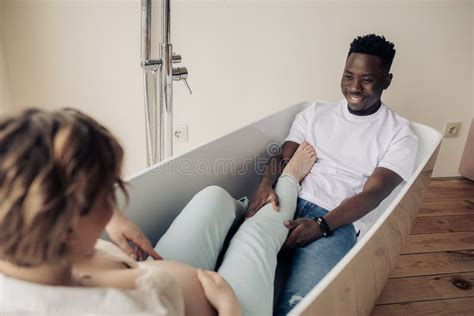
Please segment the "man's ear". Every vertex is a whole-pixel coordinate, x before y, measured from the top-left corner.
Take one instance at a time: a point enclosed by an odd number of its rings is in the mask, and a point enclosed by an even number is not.
[[[384,90],[388,88],[390,85],[393,78],[393,74],[389,73],[385,78],[384,85]]]

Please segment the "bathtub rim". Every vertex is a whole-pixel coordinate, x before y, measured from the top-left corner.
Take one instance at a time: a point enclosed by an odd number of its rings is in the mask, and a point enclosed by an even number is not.
[[[369,241],[388,219],[389,217],[405,195],[411,188],[416,180],[420,175],[424,168],[438,148],[442,139],[442,134],[437,130],[429,126],[415,122],[410,122],[414,125],[420,126],[430,131],[437,137],[433,147],[429,149],[426,156],[422,159],[419,165],[414,171],[412,176],[408,182],[406,182],[398,194],[388,206],[386,211],[384,211],[369,230],[364,235],[352,248],[331,270],[293,309],[289,313],[289,315],[301,315],[304,311],[308,309],[311,304],[334,280],[347,266],[354,257]]]

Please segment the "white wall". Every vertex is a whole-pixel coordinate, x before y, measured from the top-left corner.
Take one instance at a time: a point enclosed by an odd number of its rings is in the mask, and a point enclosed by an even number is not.
[[[11,98],[10,88],[8,78],[8,72],[4,52],[3,29],[4,29],[3,25],[4,17],[3,19],[4,11],[4,3],[0,1],[0,115],[2,115],[10,112],[12,103]]]
[[[174,152],[179,153],[302,100],[324,99],[331,100],[341,98],[339,82],[349,44],[355,36],[372,32],[384,35],[396,44],[397,53],[392,70],[394,78],[391,88],[384,94],[384,101],[409,119],[442,129],[446,121],[459,120],[467,127],[473,112],[473,48],[472,3],[468,1],[393,1],[387,2],[337,1],[205,1],[184,0],[172,2],[172,40],[176,52],[183,56],[183,65],[190,71],[189,82],[194,93],[190,97],[181,83],[175,84],[175,124],[188,125],[189,142],[176,144]],[[40,104],[50,109],[65,105],[79,107],[101,120],[117,134],[127,150],[126,173],[137,171],[145,165],[142,77],[138,64],[140,56],[140,1],[22,1],[8,0],[5,35],[6,51],[12,93],[16,108]],[[444,140],[435,171],[436,176],[456,176],[468,128],[462,128],[459,138]],[[160,18],[159,7],[155,1],[155,25]]]

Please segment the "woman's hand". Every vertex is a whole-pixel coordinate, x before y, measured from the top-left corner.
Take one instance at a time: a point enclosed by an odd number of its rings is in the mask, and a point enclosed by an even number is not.
[[[218,273],[211,271],[204,271],[198,268],[197,275],[199,280],[203,288],[205,294],[209,302],[217,311],[220,316],[238,316],[242,315],[240,304],[237,299],[234,292],[228,283]]]
[[[148,255],[157,260],[162,259],[160,255],[155,251],[150,242],[137,225],[130,220],[116,208],[112,217],[106,227],[106,230],[111,240],[116,244],[129,256],[138,261],[145,260]]]

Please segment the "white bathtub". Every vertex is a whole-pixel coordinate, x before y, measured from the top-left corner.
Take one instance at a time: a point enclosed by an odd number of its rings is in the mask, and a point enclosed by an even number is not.
[[[124,211],[144,230],[153,243],[157,241],[180,211],[196,192],[209,185],[218,185],[229,191],[235,198],[252,195],[258,183],[260,170],[265,164],[276,143],[280,144],[287,134],[295,115],[311,103],[305,102],[293,106],[217,139],[184,154],[160,163],[129,179],[130,200]],[[441,139],[440,133],[431,128],[415,123],[413,127],[420,140],[416,163],[416,169],[410,181],[400,186],[373,211],[361,221],[362,226],[371,225],[370,229],[362,233],[356,245],[333,269],[292,311],[291,315],[369,315],[385,284],[395,259],[399,254],[420,205],[423,192],[429,182]]]

